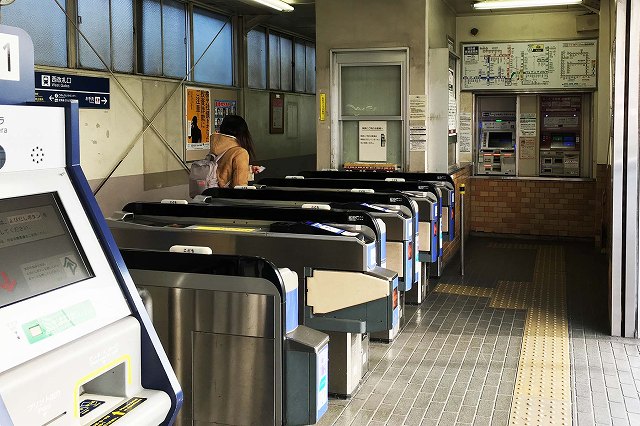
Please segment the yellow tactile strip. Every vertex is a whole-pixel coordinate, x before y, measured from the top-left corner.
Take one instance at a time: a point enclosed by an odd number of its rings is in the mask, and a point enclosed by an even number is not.
[[[532,283],[501,281],[495,289],[489,288],[442,284],[438,285],[435,290],[439,292],[491,298],[490,307],[505,309],[526,309],[527,311],[514,393],[510,414],[509,425],[571,425],[570,358],[564,263],[564,252],[562,247],[548,246],[532,246],[538,248],[534,273],[534,279]]]

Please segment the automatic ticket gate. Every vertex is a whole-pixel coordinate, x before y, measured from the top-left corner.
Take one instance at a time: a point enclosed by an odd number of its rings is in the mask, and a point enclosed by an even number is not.
[[[301,322],[305,325],[329,334],[331,341],[329,348],[329,392],[345,396],[352,395],[368,367],[368,333],[389,330],[399,327],[398,281],[396,273],[378,266],[380,260],[376,237],[381,235],[378,221],[362,211],[335,211],[250,207],[222,207],[194,204],[130,203],[108,223],[120,248],[134,248],[164,250],[176,245],[208,247],[216,253],[266,257],[275,264],[293,270],[299,277]]]
[[[303,191],[286,188],[277,189],[253,187],[257,190],[221,188],[212,188],[205,191],[202,196],[197,196],[195,200],[214,205],[250,205],[295,206],[312,209],[343,209],[368,211],[373,217],[381,219],[385,223],[386,233],[386,265],[381,266],[398,272],[399,280],[398,287],[401,293],[400,312],[401,318],[405,292],[410,291],[413,285],[421,285],[419,265],[413,253],[416,245],[418,224],[417,204],[404,194],[378,194],[339,192],[327,190]],[[391,340],[395,337],[394,330],[385,335],[372,335],[383,340]]]
[[[181,252],[169,252],[122,249],[122,256],[137,286],[151,294],[154,326],[184,388],[184,402],[175,426],[199,424],[251,425],[302,425],[315,424],[328,408],[328,335],[298,324],[298,278],[296,273],[286,269],[277,269],[272,263],[256,257],[197,254],[183,252],[199,252],[202,248],[184,246],[173,249]]]
[[[440,189],[428,182],[400,182],[373,180],[305,178],[300,175],[286,178],[262,178],[258,184],[270,187],[322,188],[347,189],[357,191],[371,191],[396,193],[400,192],[408,194],[418,204],[419,212],[419,234],[424,237],[419,240],[420,246],[419,261],[430,264],[429,270],[431,276],[440,277],[442,270],[442,257],[443,253],[441,225],[442,203]],[[407,296],[408,301],[415,296],[414,303],[421,303],[425,295],[415,295],[410,292]]]
[[[297,174],[307,178],[320,178],[361,179],[373,179],[377,180],[402,181],[431,182],[434,185],[441,191],[442,199],[442,230],[443,238],[447,241],[453,241],[455,238],[455,184],[451,176],[445,173],[394,172],[356,171],[346,171],[325,170],[321,171],[302,171]]]
[[[141,300],[107,228],[79,164],[78,107],[76,103],[64,107],[17,106],[0,105],[0,349],[0,425],[106,425],[118,421],[118,425],[171,424],[182,403],[182,392]],[[4,89],[0,79],[0,99]]]

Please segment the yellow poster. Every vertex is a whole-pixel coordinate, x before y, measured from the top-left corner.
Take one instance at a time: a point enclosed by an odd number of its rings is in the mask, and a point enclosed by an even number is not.
[[[186,105],[186,116],[187,136],[186,151],[210,149],[210,135],[211,131],[210,122],[210,114],[211,110],[209,90],[203,89],[197,89],[187,88]]]

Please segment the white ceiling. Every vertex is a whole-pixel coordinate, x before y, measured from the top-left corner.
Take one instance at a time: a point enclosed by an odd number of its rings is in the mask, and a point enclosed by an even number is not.
[[[286,13],[276,11],[251,0],[200,0],[201,2],[212,6],[227,13],[255,17],[251,22],[258,24],[263,24],[282,29],[315,40],[315,2],[320,0],[285,0],[294,7],[294,11]],[[548,7],[544,8],[476,11],[472,5],[479,0],[442,0],[458,15],[508,14],[513,13],[527,13],[543,11],[559,11],[574,10],[587,12],[597,10],[599,6],[600,0],[582,0],[589,7],[579,6]]]

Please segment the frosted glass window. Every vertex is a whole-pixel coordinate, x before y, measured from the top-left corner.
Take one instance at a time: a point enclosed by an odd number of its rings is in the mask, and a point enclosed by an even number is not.
[[[401,65],[385,65],[383,66],[345,66],[341,67],[342,109],[342,116],[401,116]]]
[[[306,92],[311,93],[315,93],[316,89],[315,83],[316,79],[316,69],[315,71],[316,61],[315,55],[316,53],[315,46],[311,45],[307,45],[306,48]]]
[[[133,22],[134,18],[133,5],[131,0],[111,0],[112,10],[111,8],[112,18],[111,27],[112,43],[112,65],[115,71],[131,73],[129,72],[133,72],[134,57],[134,34],[133,30],[134,26]]]
[[[280,89],[280,37],[273,34],[269,34],[269,88],[274,89]]]
[[[159,0],[144,0],[142,9],[142,41],[141,45],[142,67],[143,74],[158,75],[162,75],[162,37],[161,6]]]
[[[306,67],[305,63],[306,59],[305,44],[300,42],[295,42],[295,58],[294,62],[295,80],[295,92],[305,92],[306,80]]]
[[[164,0],[162,7],[163,48],[163,75],[173,77],[183,78],[187,71],[186,67],[187,61],[187,48],[185,41],[187,35],[185,6],[177,1],[168,0]]]
[[[216,39],[195,68],[194,75],[194,79],[199,82],[232,86],[233,82],[232,43],[232,28],[231,24],[226,17],[219,15],[200,9],[194,8],[193,17],[193,27],[194,61],[197,61],[222,27],[224,27]]]
[[[1,8],[0,23],[21,28],[30,34],[33,41],[35,61],[36,65],[45,65],[67,67],[67,52],[66,19],[65,13],[53,1],[31,0],[20,0]],[[59,2],[65,9],[65,1]]]
[[[267,59],[266,44],[266,33],[262,30],[251,30],[247,36],[247,51],[248,73],[248,84],[250,88],[266,89],[267,71],[266,63]]]
[[[78,0],[78,16],[79,28],[86,37],[98,54],[93,51],[83,37],[78,33],[79,46],[79,66],[83,68],[102,69],[106,69],[99,57],[109,66],[111,65],[111,59],[109,15],[109,0]]]
[[[293,44],[291,40],[287,38],[281,37],[280,40],[280,63],[281,83],[280,88],[281,90],[290,91],[292,90],[292,71],[293,73],[292,66],[293,59],[292,57],[293,53],[292,48],[293,48]]]
[[[78,0],[78,14],[79,28],[87,38],[107,66],[121,72],[133,72],[133,6],[130,0]],[[78,54],[79,68],[105,69],[103,63],[82,36],[78,35]],[[112,16],[110,29],[109,14],[103,12],[111,10]]]

